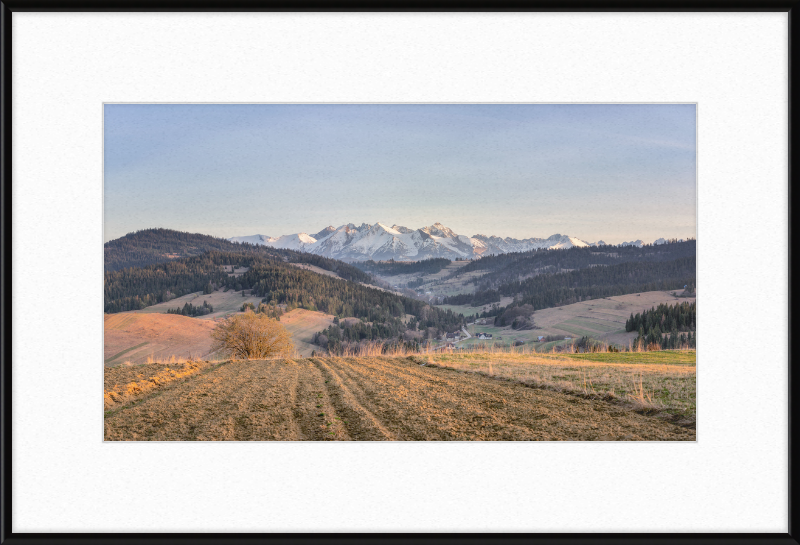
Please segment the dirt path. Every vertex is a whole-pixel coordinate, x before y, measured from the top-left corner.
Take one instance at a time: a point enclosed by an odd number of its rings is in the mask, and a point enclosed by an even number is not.
[[[105,413],[105,440],[522,440],[694,440],[696,432],[598,400],[590,400],[472,374],[418,365],[412,358],[374,358],[319,358],[238,362],[212,366],[193,375],[162,384],[129,403]],[[106,384],[121,382],[114,375],[116,369],[107,369]]]

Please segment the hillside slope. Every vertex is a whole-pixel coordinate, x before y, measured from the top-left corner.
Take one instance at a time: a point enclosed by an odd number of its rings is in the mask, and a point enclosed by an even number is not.
[[[130,267],[142,267],[153,264],[162,263],[181,258],[200,255],[209,251],[241,251],[243,245],[231,242],[225,239],[202,234],[182,232],[160,228],[136,231],[104,244],[104,267],[106,271],[115,271]]]
[[[201,256],[210,252],[233,254],[257,258],[281,260],[285,262],[309,264],[336,273],[343,278],[369,284],[373,282],[369,275],[342,261],[308,253],[287,247],[278,248],[262,245],[256,239],[246,240],[241,243],[201,234],[183,232],[160,228],[136,231],[104,244],[104,269],[107,273],[133,267],[144,267],[172,262],[179,262],[185,258]]]
[[[172,314],[144,314],[127,312],[104,316],[104,359],[107,366],[118,365],[127,361],[134,363],[144,363],[150,355],[155,358],[182,357],[206,357],[210,355],[212,342],[210,334],[215,325],[213,321],[208,321]]]

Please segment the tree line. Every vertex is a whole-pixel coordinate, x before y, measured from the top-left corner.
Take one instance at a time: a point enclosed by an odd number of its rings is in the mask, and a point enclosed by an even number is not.
[[[266,299],[262,299],[262,302],[256,307],[253,303],[249,302],[244,303],[240,309],[240,312],[246,312],[248,309],[257,314],[263,314],[280,322],[280,318],[284,313],[281,307],[274,304],[265,304]]]
[[[170,309],[166,310],[168,314],[175,314],[192,317],[207,315],[213,312],[213,306],[204,301],[203,305],[195,306],[188,302],[181,308]]]
[[[626,321],[626,332],[637,331],[638,335],[633,344],[634,349],[655,347],[663,349],[696,348],[696,302],[684,302],[673,305],[662,304],[647,311],[633,315]]]

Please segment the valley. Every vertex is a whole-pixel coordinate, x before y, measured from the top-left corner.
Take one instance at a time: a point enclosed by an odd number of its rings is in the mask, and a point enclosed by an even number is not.
[[[467,328],[474,337],[458,344],[466,348],[487,343],[477,338],[480,333],[488,333],[493,335],[492,345],[500,347],[509,347],[516,341],[522,342],[531,349],[539,352],[552,350],[554,346],[563,346],[569,342],[565,340],[539,343],[537,338],[556,335],[573,339],[586,336],[623,348],[628,348],[638,333],[625,331],[625,323],[630,315],[642,312],[660,304],[674,304],[680,301],[675,295],[682,290],[675,290],[667,292],[656,291],[597,299],[554,308],[535,310],[532,316],[537,329],[515,330],[509,325],[502,327],[494,327],[490,318],[487,325],[481,325],[480,320]],[[472,307],[463,306],[461,313],[475,312]]]

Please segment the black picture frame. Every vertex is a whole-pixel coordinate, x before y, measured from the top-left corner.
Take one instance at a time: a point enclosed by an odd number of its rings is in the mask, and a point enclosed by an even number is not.
[[[792,350],[789,342],[789,484],[789,532],[769,534],[723,533],[692,534],[638,533],[610,534],[347,534],[192,534],[120,533],[26,534],[13,532],[12,477],[12,347],[11,343],[12,317],[10,296],[12,281],[11,245],[12,195],[11,116],[12,98],[12,19],[15,12],[151,11],[155,12],[240,11],[393,11],[491,11],[514,12],[529,11],[584,12],[591,11],[614,12],[786,12],[789,18],[789,189],[789,279],[793,246],[791,205],[793,180],[792,161],[798,145],[791,136],[798,119],[797,109],[792,108],[798,87],[794,82],[793,59],[798,58],[794,16],[798,1],[744,1],[722,0],[679,1],[567,0],[558,2],[494,3],[488,7],[466,9],[455,4],[403,1],[391,1],[378,3],[312,2],[267,3],[250,0],[232,0],[225,2],[188,0],[6,0],[0,3],[2,37],[1,81],[0,170],[2,174],[0,189],[2,197],[0,284],[2,360],[0,364],[0,388],[2,392],[0,445],[2,485],[0,500],[0,542],[12,545],[18,543],[99,543],[112,542],[122,544],[162,542],[220,543],[230,541],[245,543],[315,542],[322,540],[333,543],[397,542],[411,540],[454,542],[502,539],[506,541],[533,542],[544,544],[608,544],[725,543],[747,545],[765,543],[798,543],[794,524],[797,520],[796,473],[792,471],[792,446],[797,435],[797,418],[793,418],[792,391],[798,386],[796,376],[792,372]],[[789,284],[788,308],[790,340],[793,329],[791,311],[796,301]]]

